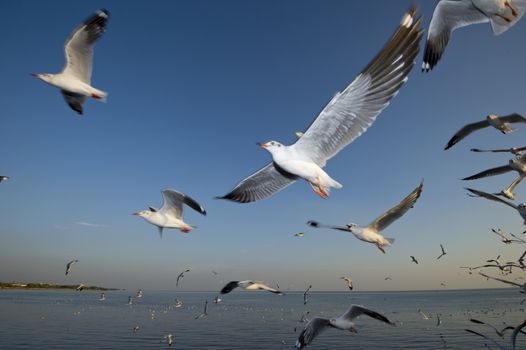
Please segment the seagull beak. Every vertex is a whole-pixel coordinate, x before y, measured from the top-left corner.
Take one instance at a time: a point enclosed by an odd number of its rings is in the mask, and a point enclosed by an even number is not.
[[[36,77],[38,77],[38,74],[32,73],[31,72],[31,76]]]
[[[267,148],[268,146],[268,144],[266,143],[257,143],[257,145],[263,148]]]
[[[135,212],[137,213],[132,213],[132,215],[139,216],[141,215],[140,212]]]

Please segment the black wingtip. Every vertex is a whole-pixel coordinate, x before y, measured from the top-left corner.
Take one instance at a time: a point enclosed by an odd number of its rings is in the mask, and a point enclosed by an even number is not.
[[[312,227],[319,227],[320,224],[319,223],[315,221],[309,220],[306,224]]]

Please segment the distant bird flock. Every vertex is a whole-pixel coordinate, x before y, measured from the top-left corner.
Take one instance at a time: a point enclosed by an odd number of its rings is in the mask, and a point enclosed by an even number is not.
[[[418,55],[423,34],[421,18],[414,7],[403,15],[394,33],[377,54],[351,82],[334,96],[305,130],[295,132],[297,139],[292,145],[286,145],[273,140],[258,144],[269,153],[271,160],[261,168],[242,180],[227,193],[216,198],[242,203],[256,202],[270,197],[301,179],[322,199],[329,199],[331,189],[342,188],[338,173],[329,175],[324,169],[328,162],[369,129],[407,81]],[[454,30],[468,25],[489,22],[495,35],[500,35],[519,21],[526,9],[526,0],[441,0],[436,5],[427,34],[421,71],[430,72],[442,58]],[[59,74],[31,74],[41,80],[59,89],[69,107],[80,115],[84,115],[84,105],[88,98],[106,102],[108,93],[91,86],[94,44],[100,39],[107,28],[110,16],[109,11],[101,9],[72,31],[64,46],[66,63]],[[513,192],[526,175],[526,146],[490,150],[472,149],[473,152],[490,152],[511,153],[514,157],[504,164],[461,179],[467,181],[513,172],[518,176],[509,186],[497,192],[487,192],[472,188],[466,188],[470,195],[500,203],[516,210],[526,225],[526,203],[516,204],[512,202],[518,196]],[[350,233],[360,240],[372,244],[384,254],[395,240],[382,235],[383,231],[413,208],[423,191],[423,180],[411,193],[396,205],[379,216],[366,227],[351,223],[341,226],[324,225],[310,219],[307,224],[311,227],[332,229]],[[145,210],[133,213],[158,228],[161,238],[164,229],[177,229],[187,234],[196,227],[183,221],[183,209],[186,205],[202,215],[207,214],[203,206],[189,196],[173,189],[165,189],[161,191],[164,202],[160,209],[150,206]],[[364,306],[352,305],[343,315],[334,318],[318,317],[307,320],[308,311],[301,317],[300,324],[306,323],[295,344],[296,349],[302,349],[312,343],[325,329],[332,328],[356,333],[354,320],[362,314],[392,326],[396,325],[385,316]],[[444,149],[448,150],[472,133],[491,127],[505,134],[515,131],[512,125],[526,124],[526,118],[518,113],[502,116],[490,114],[484,119],[464,126],[453,135]],[[222,296],[238,289],[249,291],[265,291],[281,296],[283,292],[262,282],[253,280],[229,281],[218,293]],[[512,268],[524,270],[525,252],[516,262],[500,263],[499,258],[487,260],[485,265],[466,267],[471,275],[474,269],[496,267],[501,274],[510,274]],[[519,288],[520,293],[526,293],[526,284],[478,272],[480,276]],[[513,234],[511,239],[499,230],[492,230],[505,244],[522,244],[526,242]],[[515,349],[516,338],[526,323],[511,328],[510,348]],[[494,347],[507,348],[483,334],[467,329],[466,331],[483,338]],[[196,321],[208,316],[208,300],[204,300],[204,311],[194,317]],[[74,259],[67,262],[65,275],[72,274],[72,267],[80,260]],[[355,287],[350,276],[342,276],[351,294]],[[161,341],[170,346],[174,343],[173,334],[167,334]],[[303,305],[307,305],[312,284],[303,292]],[[440,253],[433,261],[439,260],[448,254],[440,243]],[[175,286],[179,286],[188,269],[177,275]],[[418,309],[422,320],[429,320],[428,315]],[[506,329],[501,331],[488,324],[500,337]],[[407,263],[420,264],[415,255]],[[143,292],[140,288],[134,298],[143,298]],[[0,176],[0,183],[8,180],[10,176]],[[176,299],[174,307],[182,307],[182,302]],[[215,304],[222,301],[218,294],[213,300]],[[293,237],[305,237],[304,232],[298,232]],[[129,295],[127,305],[133,305],[133,298]],[[84,284],[78,284],[77,291],[84,290]],[[473,323],[487,325],[482,321],[472,319]],[[103,292],[98,300],[103,301],[107,298]],[[438,327],[441,322],[440,315],[436,314]],[[346,336],[335,332],[327,336]],[[134,326],[133,333],[139,332],[139,326]],[[443,347],[448,348],[441,333]]]

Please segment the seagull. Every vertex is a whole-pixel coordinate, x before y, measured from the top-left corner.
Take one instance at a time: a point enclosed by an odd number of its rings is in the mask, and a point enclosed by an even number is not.
[[[526,325],[526,321],[525,319],[522,323],[515,327],[511,327],[513,328],[513,333],[511,334],[510,343],[511,347],[504,346],[498,343],[491,338],[480,333],[473,331],[469,329],[464,330],[468,332],[479,336],[491,342],[492,346],[496,346],[498,348],[502,350],[510,350],[508,349],[515,350],[516,348],[516,338],[519,333],[525,333],[521,331]]]
[[[217,304],[221,302],[223,300],[218,296],[216,296],[213,300],[215,304]]]
[[[468,177],[461,179],[464,180],[472,180],[487,177],[498,175],[513,171],[517,171],[520,177],[526,176],[526,155],[518,159],[517,158],[509,160],[508,165],[501,166],[488,169]]]
[[[130,295],[128,298],[128,302],[127,303],[128,305],[132,305],[132,298]]]
[[[183,304],[182,301],[181,301],[177,299],[175,299],[175,307],[178,308],[182,307]]]
[[[373,124],[379,114],[385,109],[404,83],[414,64],[414,60],[419,50],[419,44],[422,34],[420,29],[421,17],[415,20],[416,9],[410,9],[403,17],[398,29],[371,63],[342,91],[337,93],[323,109],[311,125],[295,143],[288,146],[275,141],[257,144],[272,154],[272,162],[260,169],[237,184],[231,192],[219,198],[244,203],[256,201],[269,197],[302,178],[308,182],[316,194],[323,198],[328,198],[330,188],[339,188],[343,186],[332,178],[322,169],[330,159],[355,140]]]
[[[523,151],[526,150],[526,147],[517,148],[515,147],[510,147],[512,148],[502,149],[485,150],[474,148],[470,149],[470,151],[475,152],[492,152],[501,153],[508,152],[514,154],[515,156],[520,157],[524,154]]]
[[[446,253],[442,244],[440,244],[441,249],[442,253],[436,258],[437,260],[441,258],[442,256],[446,255]]]
[[[349,277],[341,277],[341,279],[345,280],[347,283],[349,289],[352,290],[353,290],[353,286],[352,279]]]
[[[353,223],[348,224],[344,227],[340,226],[332,226],[322,225],[315,221],[308,221],[307,224],[313,227],[326,227],[337,230],[350,232],[357,238],[363,241],[375,244],[378,249],[383,253],[385,253],[384,247],[389,246],[394,242],[394,239],[384,237],[379,233],[382,231],[395,221],[402,217],[410,208],[412,208],[421,194],[423,186],[423,180],[410,194],[394,207],[382,214],[366,227],[360,227]]]
[[[487,261],[485,262],[491,263],[493,262],[497,264],[498,265],[500,265],[500,261],[499,260],[501,256],[500,254],[494,259],[485,260]],[[496,233],[498,233],[493,229],[491,230]],[[500,232],[500,229],[499,230]]]
[[[199,319],[208,315],[207,311],[207,307],[208,301],[206,300],[205,302],[204,309],[203,313],[202,313],[194,318],[195,320]]]
[[[511,200],[515,200],[516,198],[515,193],[512,192],[517,185],[525,178],[521,175],[516,179],[505,189],[497,193],[492,193],[495,195],[504,197]]]
[[[134,213],[133,214],[144,218],[148,222],[158,227],[160,235],[162,239],[162,233],[164,228],[176,228],[185,233],[190,232],[194,227],[184,222],[182,217],[183,213],[183,204],[187,205],[191,208],[203,215],[207,215],[205,209],[193,199],[181,193],[171,189],[165,189],[161,191],[163,196],[164,202],[160,210],[150,206],[150,209]]]
[[[136,326],[134,326],[132,330],[134,334],[135,333],[138,332],[140,328],[137,324]]]
[[[442,322],[440,318],[440,314],[435,315],[437,316],[437,321],[436,325],[437,327],[441,325]]]
[[[0,176],[0,182],[5,181],[9,179],[9,176]]]
[[[392,280],[392,278],[390,277],[385,277],[384,280]]]
[[[500,331],[492,325],[488,323],[476,319],[470,318],[469,321],[474,323],[486,325],[493,329],[497,334],[499,337],[503,338],[504,336],[504,330],[505,330],[509,327],[506,327],[502,330]]]
[[[302,232],[300,232],[293,235],[296,237],[303,237],[304,235],[304,233]]]
[[[516,286],[520,288],[519,292],[524,294],[525,292],[526,294],[526,283],[522,284],[517,283],[512,281],[507,280],[489,276],[484,274],[481,272],[479,272],[479,276],[480,275],[487,278],[487,279],[491,279],[504,283],[511,285]]]
[[[429,319],[428,315],[424,313],[424,312],[419,309],[418,311],[420,315],[422,320],[429,320]]]
[[[242,281],[232,281],[228,283],[221,289],[220,294],[225,294],[229,293],[236,288],[241,288],[248,291],[257,290],[264,290],[275,294],[282,295],[283,293],[276,289],[272,288],[261,282],[257,282],[250,280],[246,280]]]
[[[296,349],[302,349],[311,343],[317,335],[327,328],[329,327],[352,332],[357,332],[355,325],[352,321],[359,316],[363,314],[393,326],[395,326],[395,324],[388,320],[385,316],[381,314],[359,305],[352,305],[347,312],[337,318],[326,319],[326,318],[316,317],[309,321],[309,322],[301,333],[295,344]]]
[[[84,289],[85,285],[82,283],[80,283],[76,288],[77,291],[82,291]]]
[[[81,115],[83,114],[83,104],[86,100],[88,96],[101,101],[106,101],[107,93],[91,86],[92,65],[93,55],[93,45],[102,35],[106,28],[109,17],[109,12],[104,9],[100,9],[72,32],[65,44],[64,49],[66,63],[61,73],[57,74],[31,74],[36,77],[51,85],[60,89],[65,100],[72,109]]]
[[[69,261],[66,265],[66,270],[65,275],[68,275],[71,270],[73,264],[74,264],[78,262],[78,259],[73,259],[75,260]]]
[[[142,298],[142,293],[143,295],[142,289],[139,289],[136,293],[136,298]]]
[[[303,302],[305,306],[307,303],[307,298],[308,300],[307,296],[309,292],[312,287],[312,285],[309,285],[309,286],[305,291],[303,295]]]
[[[165,340],[168,344],[170,347],[173,343],[173,335],[171,334],[167,334],[169,335],[165,335],[164,338]]]
[[[518,211],[519,215],[523,218],[525,226],[526,224],[526,203],[523,203],[516,205],[491,194],[481,191],[475,189],[467,188],[465,188],[476,196],[481,197],[498,202],[505,204],[509,206]]]
[[[177,277],[176,283],[176,287],[177,287],[180,279],[184,277],[184,273],[190,272],[189,268],[188,270],[187,268],[186,270],[180,273]]]
[[[492,228],[491,230],[500,237],[501,237],[501,241],[506,244],[510,244],[515,242],[518,243],[526,243],[524,240],[520,239],[516,236],[510,233],[510,234],[516,238],[518,239],[513,240],[514,239],[510,239],[503,234],[500,229],[496,230]],[[487,261],[490,262],[492,261]]]
[[[105,295],[104,293],[101,293],[99,300],[100,301],[105,301],[106,300]]]
[[[415,264],[419,264],[415,257],[414,256],[410,256],[410,257],[413,263],[414,262]]]
[[[524,259],[526,255],[526,250],[520,257],[518,260],[518,261],[522,267],[526,267],[524,263]]]
[[[519,114],[514,113],[509,115],[503,116],[499,116],[492,114],[488,115],[485,120],[465,125],[450,139],[444,149],[445,150],[449,149],[470,134],[478,130],[491,126],[505,134],[515,131],[516,129],[510,127],[509,124],[512,123],[526,123],[526,118]],[[472,151],[479,152],[483,152],[482,150],[472,149]],[[501,151],[509,151],[507,150],[498,150]]]
[[[441,58],[449,41],[451,34],[455,29],[474,24],[490,22],[494,34],[498,35],[504,32],[516,23],[521,17],[524,12],[526,5],[522,0],[441,0],[436,7],[428,30],[428,34],[422,66],[422,71],[428,72],[433,69]]]

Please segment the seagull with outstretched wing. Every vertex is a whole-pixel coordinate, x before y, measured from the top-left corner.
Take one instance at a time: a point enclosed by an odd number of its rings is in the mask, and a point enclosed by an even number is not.
[[[494,195],[479,190],[468,188],[465,189],[471,192],[473,197],[482,197],[492,201],[499,202],[508,206],[516,210],[523,219],[524,221],[525,226],[526,224],[526,203],[523,203],[516,205],[512,203],[502,199]]]
[[[109,12],[105,9],[100,9],[73,31],[64,46],[64,50],[66,63],[61,73],[55,74],[31,74],[45,82],[60,89],[65,100],[70,107],[79,114],[83,115],[83,105],[87,98],[91,97],[98,100],[105,101],[107,96],[106,92],[97,89],[91,86],[92,65],[93,57],[93,48],[94,44],[102,35],[106,28],[109,17]]]
[[[374,122],[379,114],[385,109],[404,83],[414,64],[414,60],[419,50],[419,44],[422,34],[420,27],[422,18],[415,18],[416,10],[411,8],[403,17],[397,30],[375,58],[369,64],[343,91],[337,93],[323,109],[311,125],[295,143],[289,146],[273,141],[258,144],[272,154],[272,162],[238,183],[229,193],[219,198],[244,203],[256,201],[269,197],[302,178],[308,181],[315,193],[324,198],[328,197],[330,188],[339,188],[343,186],[333,179],[322,169],[328,161],[367,130]]]
[[[422,66],[422,71],[428,72],[436,66],[443,54],[452,34],[455,29],[474,24],[490,22],[495,35],[498,35],[506,31],[518,21],[526,10],[526,3],[522,0],[440,0],[435,9],[429,26],[427,39]]]
[[[143,218],[148,222],[158,227],[160,235],[162,239],[162,233],[164,228],[175,228],[184,233],[190,232],[194,227],[184,222],[182,215],[183,215],[183,203],[203,215],[207,215],[205,209],[198,203],[187,195],[171,189],[166,189],[162,191],[164,201],[163,205],[160,210],[152,207],[147,210],[134,213],[132,214]]]

